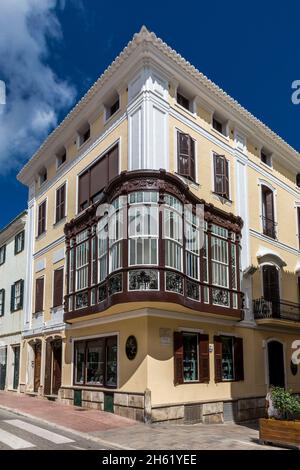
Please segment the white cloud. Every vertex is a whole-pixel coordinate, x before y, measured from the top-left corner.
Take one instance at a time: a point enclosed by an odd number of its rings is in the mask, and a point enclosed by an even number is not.
[[[16,168],[32,155],[52,127],[57,125],[58,113],[71,105],[75,97],[75,90],[70,84],[59,78],[47,63],[47,59],[49,52],[49,40],[62,41],[62,31],[55,11],[55,7],[64,8],[64,3],[60,0],[1,0],[0,7],[0,79],[5,81],[7,94],[6,99],[6,105],[0,105],[0,173],[4,174],[8,170]]]

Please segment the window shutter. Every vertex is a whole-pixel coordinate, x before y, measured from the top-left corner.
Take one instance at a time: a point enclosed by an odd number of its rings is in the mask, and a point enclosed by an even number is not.
[[[108,182],[108,159],[106,154],[104,157],[103,157],[91,168],[90,173],[90,196],[91,198],[103,190],[106,186]]]
[[[190,158],[190,141],[189,143],[190,138],[188,134],[185,134],[178,132],[178,173],[183,176],[189,177],[190,175],[190,166],[189,162]]]
[[[209,335],[205,334],[200,334],[199,337],[199,373],[200,377],[199,378],[201,383],[208,383],[210,379],[209,362]]]
[[[214,192],[219,195],[224,196],[226,190],[225,179],[225,175],[226,169],[225,171],[226,161],[225,156],[214,154],[214,181],[215,185]]]
[[[224,190],[225,190],[224,194],[229,200],[229,161],[226,159],[225,158],[224,167],[225,172],[224,179]]]
[[[57,222],[64,218],[65,214],[65,190],[66,186],[64,184],[62,187],[57,190],[56,197],[56,222]]]
[[[40,235],[43,233],[44,233],[46,226],[45,222],[46,220],[46,201],[45,201],[41,204],[40,205],[38,211],[38,235]]]
[[[195,142],[194,140],[190,138],[190,175],[189,175],[192,180],[194,181],[196,180],[195,163]]]
[[[0,292],[1,299],[2,303],[0,312],[0,316],[3,316],[4,315],[5,307],[5,291],[3,288]]]
[[[269,301],[279,301],[279,285],[278,272],[276,266],[266,265],[264,266],[263,267],[263,288],[264,298]]]
[[[109,182],[111,180],[119,174],[119,152],[118,145],[116,145],[108,154],[108,178]]]
[[[234,372],[236,381],[240,381],[244,380],[244,371],[243,350],[243,339],[241,338],[234,338],[234,364],[235,370]]]
[[[59,269],[54,271],[54,276],[53,297],[53,307],[57,307],[62,305],[63,303],[63,274],[64,270],[63,269]]]
[[[19,308],[22,309],[23,307],[24,291],[24,280],[21,280],[20,283],[20,299]]]
[[[181,332],[174,332],[174,383],[175,385],[182,384],[183,382],[183,336]]]
[[[89,206],[89,171],[84,172],[79,178],[79,182],[78,199],[79,197],[78,203],[79,211],[80,211],[84,209]]]
[[[25,246],[25,232],[23,229],[21,236],[21,251],[23,251]]]
[[[215,382],[222,382],[222,344],[221,337],[219,336],[214,336],[214,352],[215,372]]]
[[[17,253],[17,241],[18,237],[16,236],[15,235],[14,242],[14,252],[15,256]]]
[[[44,278],[40,278],[36,280],[36,289],[35,308],[35,312],[39,312],[43,311],[43,305],[44,287]]]
[[[15,292],[15,287],[14,283],[11,287],[11,311],[12,313],[15,309],[14,308]]]

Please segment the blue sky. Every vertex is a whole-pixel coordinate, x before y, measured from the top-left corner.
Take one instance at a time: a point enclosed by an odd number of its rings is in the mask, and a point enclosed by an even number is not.
[[[246,2],[235,1],[227,2],[215,0],[215,2],[187,1],[182,4],[169,1],[153,0],[149,3],[124,1],[104,2],[97,0],[22,0],[22,8],[18,0],[0,0],[0,80],[5,80],[7,87],[7,104],[0,106],[0,228],[27,206],[27,189],[15,180],[17,172],[30,157],[47,135],[63,118],[76,101],[81,97],[139,29],[144,24],[255,115],[293,146],[299,150],[300,105],[293,105],[291,99],[291,83],[300,78],[299,46],[300,36],[299,22],[300,6],[296,1],[271,3],[254,0]]]

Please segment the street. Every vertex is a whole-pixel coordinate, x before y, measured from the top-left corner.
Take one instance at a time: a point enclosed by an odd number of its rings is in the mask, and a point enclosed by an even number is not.
[[[77,436],[71,433],[59,430],[55,427],[49,424],[41,424],[29,418],[21,416],[16,413],[0,410],[0,450],[106,450],[110,448],[94,442]]]

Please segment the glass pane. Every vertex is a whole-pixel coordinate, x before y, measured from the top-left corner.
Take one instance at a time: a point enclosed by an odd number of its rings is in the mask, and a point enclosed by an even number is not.
[[[99,339],[94,341],[89,341],[87,344],[87,384],[103,385],[104,381],[105,353],[105,339]]]
[[[84,365],[85,348],[85,344],[83,343],[75,343],[75,382],[78,383],[83,384],[84,382],[84,371],[85,363]]]
[[[222,376],[223,380],[234,380],[234,374],[233,353],[233,341],[231,337],[227,337],[226,336],[222,337]]]
[[[183,334],[183,364],[184,382],[197,381],[198,379],[198,334]]]
[[[106,353],[107,357],[106,366],[106,385],[109,386],[117,386],[117,337],[109,337],[111,338],[107,338],[107,349]]]

